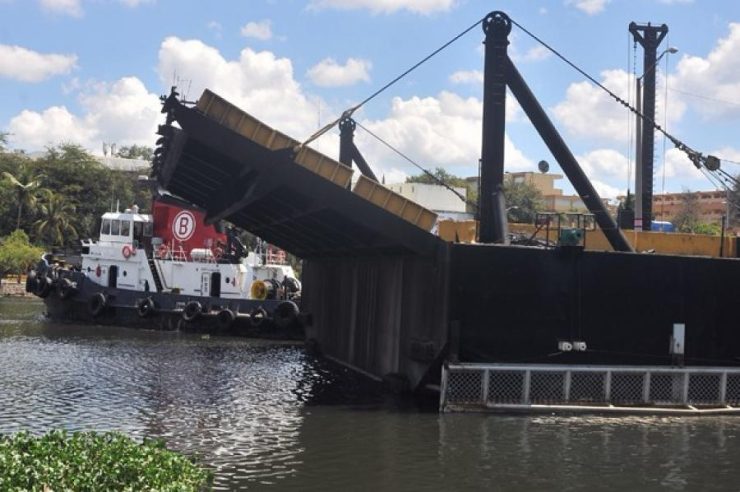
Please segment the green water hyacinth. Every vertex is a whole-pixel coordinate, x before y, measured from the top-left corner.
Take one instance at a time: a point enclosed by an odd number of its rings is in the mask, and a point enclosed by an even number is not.
[[[79,491],[196,491],[209,489],[212,477],[208,471],[194,464],[191,459],[166,449],[162,441],[146,440],[141,444],[120,433],[111,432],[107,433],[53,431],[43,436],[34,436],[26,432],[0,437],[0,491],[38,491],[42,492]]]

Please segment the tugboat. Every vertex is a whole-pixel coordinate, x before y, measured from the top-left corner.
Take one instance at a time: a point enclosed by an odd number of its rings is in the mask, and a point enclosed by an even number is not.
[[[301,284],[289,264],[275,261],[280,255],[248,252],[233,230],[205,224],[205,213],[174,197],[159,193],[153,200],[152,215],[142,214],[136,205],[122,212],[109,212],[102,215],[99,240],[82,240],[81,260],[76,264],[46,254],[28,276],[26,290],[44,299],[49,318],[62,321],[78,321],[164,329],[190,329],[209,332],[214,331],[270,338],[302,338],[302,326],[311,319],[299,310]]]

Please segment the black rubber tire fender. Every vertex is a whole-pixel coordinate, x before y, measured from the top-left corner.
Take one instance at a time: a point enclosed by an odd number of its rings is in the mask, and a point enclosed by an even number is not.
[[[203,312],[203,308],[200,302],[196,301],[190,301],[183,310],[182,315],[182,319],[188,322],[192,321],[198,318]]]
[[[156,312],[156,307],[154,302],[151,297],[147,297],[138,301],[136,307],[138,316],[142,318],[146,318],[152,315]]]
[[[106,296],[102,293],[96,293],[89,299],[88,304],[89,310],[91,315],[95,318],[99,316],[103,313],[107,306],[107,300]]]
[[[251,310],[250,315],[250,324],[254,327],[258,327],[262,325],[268,318],[267,312],[260,306],[255,308]]]
[[[44,275],[38,275],[34,294],[41,298],[46,298],[50,294],[52,286],[52,280],[48,276]]]
[[[71,280],[67,278],[62,278],[58,280],[57,287],[58,294],[61,300],[65,300],[71,297],[78,291]]]
[[[37,277],[35,270],[31,270],[27,273],[25,287],[26,292],[31,293],[35,292],[36,280],[36,276]]]
[[[232,327],[236,318],[236,314],[230,308],[225,308],[218,312],[216,316],[216,320],[217,326],[221,329],[228,329]]]
[[[276,326],[280,328],[285,328],[291,325],[297,319],[299,312],[298,306],[293,301],[283,301],[277,306],[273,312],[273,320]]]

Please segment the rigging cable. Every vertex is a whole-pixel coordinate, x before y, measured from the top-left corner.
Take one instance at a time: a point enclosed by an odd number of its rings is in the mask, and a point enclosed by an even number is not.
[[[627,184],[626,188],[629,192],[632,181],[632,152],[633,130],[633,120],[631,112],[627,109],[628,145],[628,150],[627,155],[628,159],[627,172]],[[628,74],[630,70],[636,79],[636,56],[637,50],[635,41],[632,41],[632,49],[633,55],[631,60],[630,55],[630,34],[627,32],[627,46]],[[628,101],[632,101],[632,80],[628,75],[627,86]],[[635,134],[637,130],[635,127]]]
[[[620,104],[626,107],[644,121],[650,124],[653,128],[661,133],[672,142],[675,147],[684,152],[696,167],[701,170],[703,168],[702,163],[706,160],[706,156],[690,147],[676,137],[669,133],[653,119],[648,117],[629,103],[617,95],[586,72],[576,65],[555,49],[513,19],[511,19],[511,23],[515,25],[526,34],[546,48],[568,65],[578,72],[595,85],[603,90]]]
[[[664,113],[663,126],[667,129],[668,99],[668,57],[665,57],[665,85],[663,111]],[[665,195],[666,165],[666,144],[667,140],[664,134],[663,136],[662,147],[662,181],[661,194]],[[664,219],[664,200],[661,200],[661,211],[660,209],[661,219]],[[670,37],[666,35],[666,44],[671,47]]]
[[[420,165],[400,151],[395,148],[390,144],[367,128],[360,123],[356,122],[357,126],[361,128],[392,151],[407,161],[415,166],[432,179],[452,192],[466,204],[478,209],[478,204],[468,200],[451,186]]]
[[[428,55],[401,74],[386,84],[356,105],[344,111],[341,116],[323,127],[312,135],[297,147],[304,147],[327,132],[342,120],[351,117],[353,113],[365,104],[373,99],[406,76],[469,32],[483,22],[486,18],[481,18]]]

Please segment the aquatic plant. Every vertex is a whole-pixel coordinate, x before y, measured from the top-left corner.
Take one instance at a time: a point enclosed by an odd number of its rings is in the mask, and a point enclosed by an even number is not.
[[[69,432],[57,430],[41,436],[34,436],[26,432],[0,437],[0,491],[59,491],[64,490],[87,491],[99,490],[134,491],[145,490],[168,491],[196,491],[208,488],[211,480],[211,474],[188,458],[167,449],[161,440],[146,440],[141,444],[120,433]]]

